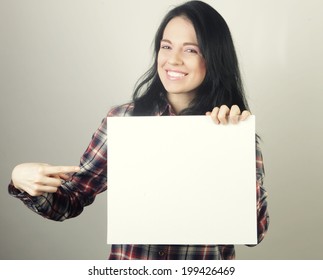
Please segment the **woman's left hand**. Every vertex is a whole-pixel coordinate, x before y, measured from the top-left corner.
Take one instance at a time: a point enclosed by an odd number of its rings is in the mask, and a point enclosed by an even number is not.
[[[213,112],[207,112],[206,115],[211,116],[213,120],[216,124],[226,124],[230,122],[231,123],[236,124],[240,121],[243,121],[247,119],[251,114],[249,111],[245,110],[242,113],[240,109],[237,105],[232,105],[231,109],[227,106],[226,105],[222,105],[219,109],[219,107],[215,107],[212,111]]]

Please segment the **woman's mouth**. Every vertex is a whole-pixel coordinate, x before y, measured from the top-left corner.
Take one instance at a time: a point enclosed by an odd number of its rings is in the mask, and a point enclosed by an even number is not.
[[[177,71],[167,70],[166,73],[167,73],[167,77],[172,80],[178,80],[183,78],[188,74],[181,72]]]

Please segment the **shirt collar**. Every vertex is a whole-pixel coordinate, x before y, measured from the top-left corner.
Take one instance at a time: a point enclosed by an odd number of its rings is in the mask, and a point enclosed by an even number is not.
[[[175,116],[176,114],[171,105],[168,101],[164,94],[161,94],[161,101],[156,107],[153,113],[153,115],[158,116]]]

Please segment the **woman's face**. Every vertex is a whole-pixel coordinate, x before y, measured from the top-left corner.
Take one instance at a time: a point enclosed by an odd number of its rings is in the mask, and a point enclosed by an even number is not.
[[[163,37],[160,43],[160,49],[158,55],[158,73],[162,83],[168,93],[168,94],[185,95],[191,99],[193,99],[196,93],[196,90],[204,80],[206,73],[205,61],[201,53],[198,43],[194,27],[188,19],[184,17],[174,17],[167,25],[164,31]]]

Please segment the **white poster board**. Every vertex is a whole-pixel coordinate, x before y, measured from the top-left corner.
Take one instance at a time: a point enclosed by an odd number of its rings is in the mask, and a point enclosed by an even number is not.
[[[216,125],[209,116],[170,116],[168,117],[108,117],[108,194],[107,239],[108,244],[257,244],[256,204],[255,124],[254,115],[239,124]]]

